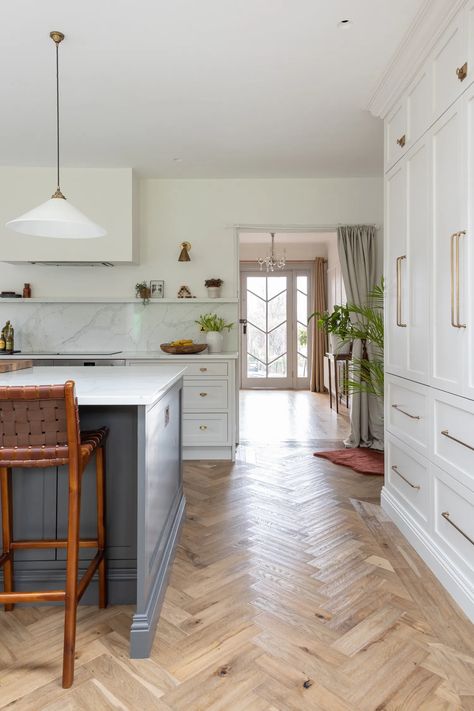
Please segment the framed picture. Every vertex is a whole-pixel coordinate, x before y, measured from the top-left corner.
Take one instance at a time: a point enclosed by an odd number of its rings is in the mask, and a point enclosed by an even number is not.
[[[164,298],[164,280],[151,280],[150,282],[151,298]]]

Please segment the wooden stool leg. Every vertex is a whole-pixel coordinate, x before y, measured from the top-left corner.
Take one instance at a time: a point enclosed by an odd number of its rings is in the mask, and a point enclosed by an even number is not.
[[[80,526],[80,500],[81,492],[80,479],[77,466],[70,464],[69,481],[67,550],[66,579],[65,617],[63,663],[63,679],[62,684],[63,688],[68,688],[72,685],[74,677],[74,669],[77,609],[79,544]]]
[[[97,529],[98,549],[103,555],[98,567],[99,585],[99,608],[105,608],[107,605],[107,592],[106,569],[105,551],[106,541],[106,491],[105,468],[105,448],[99,447],[96,453],[96,472],[97,502]]]
[[[4,592],[13,592],[13,552],[11,549],[11,545],[13,538],[13,518],[12,495],[12,479],[11,468],[0,467],[0,474],[1,503],[2,525],[3,554],[9,553],[9,558],[3,563],[4,587]],[[4,606],[5,611],[12,611],[15,605],[7,602]]]

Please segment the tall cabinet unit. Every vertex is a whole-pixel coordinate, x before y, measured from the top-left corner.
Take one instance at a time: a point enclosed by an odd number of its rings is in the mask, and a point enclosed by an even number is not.
[[[448,2],[445,26],[415,77],[406,77],[405,93],[393,97],[392,108],[379,114],[385,118],[385,171],[386,387],[385,410],[386,444],[386,472],[381,505],[467,614],[474,621],[474,83],[474,1],[468,1],[451,17]]]

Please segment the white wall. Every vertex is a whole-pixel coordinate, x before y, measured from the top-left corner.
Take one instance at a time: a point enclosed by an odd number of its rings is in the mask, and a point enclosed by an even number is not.
[[[327,244],[319,243],[302,243],[286,242],[279,238],[275,243],[275,252],[278,256],[284,253],[288,261],[304,261],[313,260],[317,257],[327,258],[328,248]],[[240,261],[255,261],[260,257],[265,257],[270,251],[270,239],[268,244],[262,244],[240,243]]]
[[[238,285],[234,233],[235,224],[261,225],[265,228],[275,225],[333,225],[339,223],[383,223],[383,183],[381,178],[356,179],[262,179],[168,180],[152,179],[142,180],[139,187],[140,237],[140,265],[109,268],[82,268],[0,264],[0,288],[20,291],[25,280],[32,284],[33,296],[134,296],[134,284],[141,279],[165,279],[165,296],[174,297],[182,284],[187,284],[196,296],[205,296],[204,279],[211,277],[224,278],[222,296],[236,296]],[[34,345],[34,320],[29,319],[27,325],[21,315],[22,304],[4,304],[0,303],[0,323],[11,317],[19,329],[28,328],[28,341]],[[179,243],[184,240],[192,242],[191,263],[178,263]],[[78,333],[84,327],[83,338],[88,338],[87,325],[78,311],[75,316]],[[382,263],[382,236],[380,233],[378,261]],[[107,328],[107,320],[102,309],[102,324]],[[62,322],[58,320],[55,331],[61,332]],[[235,304],[234,321],[239,316]],[[166,307],[155,305],[152,309],[162,309]],[[91,258],[93,258],[93,241],[91,241]]]

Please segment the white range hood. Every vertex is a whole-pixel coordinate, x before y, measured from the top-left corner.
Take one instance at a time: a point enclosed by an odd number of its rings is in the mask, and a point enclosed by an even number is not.
[[[62,168],[62,181],[65,194],[74,195],[74,204],[98,224],[105,227],[107,234],[99,239],[54,239],[13,233],[4,227],[6,222],[24,212],[32,205],[39,204],[44,200],[45,192],[54,182],[56,171],[52,168],[1,167],[0,175],[0,261],[18,264],[27,263],[64,266],[107,266],[138,263],[137,188],[136,179],[131,168],[111,169]]]

